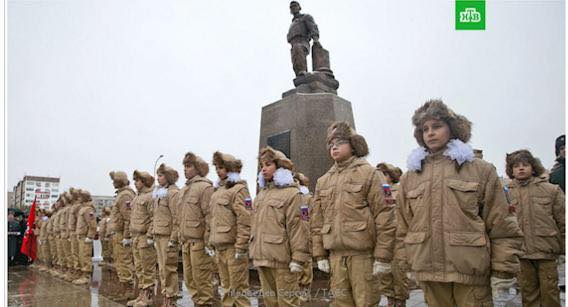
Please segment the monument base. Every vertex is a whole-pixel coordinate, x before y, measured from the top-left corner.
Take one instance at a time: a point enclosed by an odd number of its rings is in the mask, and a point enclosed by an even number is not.
[[[334,94],[326,93],[305,94],[301,93],[291,93],[278,101],[262,108],[259,149],[268,145],[281,151],[295,163],[296,170],[308,176],[311,181],[310,191],[314,191],[317,179],[327,172],[333,163],[329,155],[326,143],[327,129],[334,121],[346,121],[355,128],[352,108],[350,102]]]
[[[289,96],[293,94],[302,93],[328,93],[337,94],[337,90],[339,86],[339,82],[335,78],[331,70],[327,69],[323,69],[319,71],[310,72],[303,75],[297,77],[293,80],[295,88],[285,92],[282,94],[282,98]]]

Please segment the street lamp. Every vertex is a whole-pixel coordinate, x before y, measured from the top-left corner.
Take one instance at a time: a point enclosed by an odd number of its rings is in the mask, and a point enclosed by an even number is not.
[[[152,176],[155,176],[156,172],[156,167],[159,160],[165,156],[162,154],[160,154],[158,158],[156,160],[154,166],[154,168]]]

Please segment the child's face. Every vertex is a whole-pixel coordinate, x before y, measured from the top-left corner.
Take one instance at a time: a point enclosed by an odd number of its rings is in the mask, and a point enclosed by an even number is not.
[[[186,178],[186,179],[190,179],[196,176],[198,172],[197,171],[197,170],[193,164],[187,164],[189,165],[184,165],[184,174]]]
[[[267,160],[263,160],[262,162],[261,160],[261,169],[263,178],[267,181],[271,181],[277,168],[276,162],[275,164],[274,161]]]
[[[345,161],[352,157],[353,155],[353,149],[350,144],[351,143],[347,140],[343,140],[333,139],[328,145],[329,150],[331,156],[334,161],[339,162]]]
[[[431,152],[437,152],[442,149],[446,146],[450,139],[451,133],[449,126],[446,122],[439,120],[432,119],[425,122],[422,127],[422,131],[424,142],[430,151]]]
[[[137,179],[136,181],[135,179],[135,186],[138,191],[141,191],[139,190],[143,189],[144,185],[143,181],[141,179]]]
[[[216,171],[219,178],[220,179],[222,180],[226,178],[228,173],[226,169],[224,167],[216,165]]]
[[[156,175],[158,175],[158,182],[160,186],[165,186],[167,183],[167,179],[164,174],[160,173]]]
[[[515,179],[520,180],[525,180],[531,177],[533,172],[532,167],[529,163],[523,162],[518,162],[513,165],[513,175]]]

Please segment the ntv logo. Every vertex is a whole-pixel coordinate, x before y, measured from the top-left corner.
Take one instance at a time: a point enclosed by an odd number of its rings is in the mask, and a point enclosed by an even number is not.
[[[471,0],[456,0],[455,13],[455,20],[456,30],[485,30],[485,18],[486,10],[485,1]]]
[[[465,23],[477,23],[481,21],[481,14],[474,8],[467,8],[463,11],[459,13],[460,17],[460,22]]]

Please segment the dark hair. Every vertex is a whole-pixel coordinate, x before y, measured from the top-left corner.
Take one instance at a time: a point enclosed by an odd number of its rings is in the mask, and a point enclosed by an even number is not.
[[[513,169],[514,165],[520,162],[523,162],[531,165],[533,173],[532,175],[536,177],[540,176],[545,173],[545,170],[541,163],[539,159],[533,156],[531,152],[525,149],[522,149],[506,155],[506,173],[510,179],[514,179],[513,173]]]

